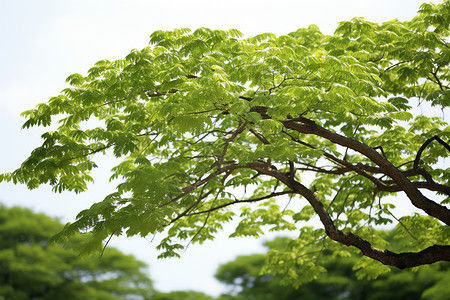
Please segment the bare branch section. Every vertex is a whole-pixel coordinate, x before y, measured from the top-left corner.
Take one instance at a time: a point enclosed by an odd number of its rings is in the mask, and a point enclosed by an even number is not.
[[[428,189],[426,190],[432,191],[439,192],[450,196],[450,187],[440,184],[433,182],[412,182],[413,185],[417,188]],[[376,187],[378,188],[374,191],[376,192],[380,191],[391,192],[399,192],[403,190],[397,185],[386,185],[382,187]]]

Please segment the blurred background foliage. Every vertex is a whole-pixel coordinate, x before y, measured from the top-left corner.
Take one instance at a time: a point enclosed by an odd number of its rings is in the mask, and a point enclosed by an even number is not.
[[[64,247],[52,244],[51,237],[62,229],[62,223],[43,214],[37,214],[28,209],[17,207],[7,208],[0,205],[0,299],[4,300],[49,299],[81,300],[89,299],[93,300],[116,299],[142,299],[153,294],[152,282],[145,273],[146,265],[132,256],[124,254],[113,248],[107,248],[101,258],[97,256],[81,256],[70,246],[75,246],[89,236],[78,236]]]

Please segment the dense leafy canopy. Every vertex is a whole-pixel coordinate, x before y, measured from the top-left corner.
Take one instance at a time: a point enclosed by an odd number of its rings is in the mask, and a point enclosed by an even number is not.
[[[127,234],[145,236],[163,232],[165,236],[159,245],[162,257],[177,256],[184,240],[200,243],[213,237],[223,224],[237,216],[242,219],[233,236],[259,236],[266,225],[272,230],[299,230],[299,237],[291,252],[271,256],[269,270],[285,274],[295,283],[310,280],[325,269],[314,262],[323,247],[343,257],[358,249],[370,259],[359,260],[357,267],[372,277],[390,269],[377,262],[404,268],[450,259],[449,232],[450,216],[450,170],[444,166],[450,153],[450,128],[442,117],[413,114],[413,107],[417,101],[445,111],[450,104],[450,49],[449,42],[450,4],[448,0],[438,5],[423,4],[415,18],[405,22],[395,20],[377,24],[358,17],[340,24],[333,35],[324,35],[313,25],[282,36],[266,33],[246,38],[238,30],[185,29],[153,32],[149,46],[141,50],[134,50],[124,59],[115,61],[101,60],[86,75],[72,74],[67,80],[70,85],[59,95],[22,114],[27,119],[23,127],[52,126],[51,130],[42,135],[43,144],[34,150],[16,171],[2,174],[0,180],[26,184],[31,189],[49,183],[57,193],[66,190],[82,192],[93,179],[89,172],[95,167],[97,154],[114,155],[120,161],[112,170],[111,180],[118,181],[117,190],[78,215],[77,220],[66,226],[60,237],[65,237],[80,231],[92,232],[89,248],[99,245],[111,235]],[[371,227],[390,224],[399,225],[399,236],[412,236],[411,241],[396,248],[397,253],[380,249],[389,248],[389,242]],[[394,215],[391,209],[402,202],[414,205],[422,214]],[[324,228],[305,227],[305,222],[317,214]],[[238,216],[231,206],[243,209]]]
[[[418,270],[399,270],[391,267],[391,272],[382,275],[375,280],[360,279],[353,267],[358,261],[358,256],[344,257],[335,257],[325,250],[321,257],[328,272],[320,275],[317,279],[296,288],[284,285],[284,276],[265,274],[261,272],[265,265],[265,254],[259,254],[240,256],[234,260],[220,266],[215,277],[231,289],[219,299],[237,300],[242,299],[269,300],[313,299],[370,300],[408,300],[421,299],[425,300],[450,299],[447,284],[450,275],[449,262],[443,262],[422,268]],[[282,251],[290,246],[290,238],[278,238],[265,244],[273,251]],[[390,231],[388,241],[397,233]]]
[[[61,230],[63,226],[57,221],[45,215],[33,213],[29,210],[17,207],[9,208],[0,205],[0,299],[16,300],[37,299],[62,299],[73,300],[96,299],[100,300],[109,299],[113,300],[126,299],[143,299],[153,293],[151,282],[143,271],[145,264],[112,248],[108,248],[101,259],[97,256],[81,256],[74,250],[49,244],[51,236]],[[71,243],[77,243],[81,242],[78,238]]]

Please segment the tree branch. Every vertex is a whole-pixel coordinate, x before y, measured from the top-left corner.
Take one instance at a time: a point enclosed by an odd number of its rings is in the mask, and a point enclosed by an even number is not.
[[[268,145],[266,144],[270,144],[270,142],[261,134],[255,130],[253,129],[248,130],[259,139],[262,143]]]
[[[439,136],[435,135],[424,142],[424,143],[419,149],[417,153],[416,157],[414,161],[414,165],[413,169],[416,170],[418,170],[418,168],[421,156],[426,147],[433,141],[435,140],[440,143],[450,152],[450,145],[442,140]]]
[[[393,68],[404,63],[412,62],[410,61],[412,60],[408,60],[406,61],[402,61],[392,65],[386,68],[384,71],[388,71]]]
[[[373,182],[378,186],[378,185],[382,186],[385,184],[377,178],[369,174],[368,174],[361,169],[354,165],[344,160],[338,158],[322,150],[323,155],[328,158],[328,159],[346,167],[347,170],[351,170],[367,178]],[[313,146],[294,137],[284,130],[283,133],[284,133],[291,137],[292,140],[300,144],[310,148],[313,149],[317,149],[317,148]]]
[[[394,266],[401,269],[405,268],[409,268],[425,264],[429,264],[440,261],[450,261],[450,246],[434,245],[419,252],[415,252],[395,253],[388,250],[383,250],[373,247],[370,242],[363,239],[357,235],[350,232],[343,232],[337,229],[333,221],[321,201],[317,199],[314,193],[303,185],[285,175],[281,177],[279,173],[277,177],[290,188],[295,192],[305,197],[319,217],[325,229],[327,236],[336,241],[347,246],[353,246],[361,250],[364,255],[379,261],[384,264]]]
[[[439,86],[441,91],[444,91],[444,87],[441,81],[437,75],[438,72],[440,68],[439,65],[436,69],[436,71],[432,72],[433,77],[436,79],[436,82]]]
[[[275,197],[281,196],[282,195],[291,194],[295,193],[292,191],[285,191],[281,192],[274,192],[268,195],[256,198],[247,199],[243,200],[237,200],[211,208],[206,210],[189,213],[188,216],[206,213],[211,213],[209,212],[215,211],[222,208],[236,204],[243,203],[250,203],[257,202]]]
[[[231,137],[226,140],[225,139],[223,151],[222,152],[218,157],[217,167],[220,169],[227,151],[229,145],[240,133],[244,131],[245,128],[248,123],[248,121],[243,121],[238,127],[232,134]]]
[[[435,181],[431,182],[425,181],[427,182],[412,182],[412,186],[413,185],[417,188],[427,189],[428,190],[442,193],[450,196],[450,187],[436,183]],[[375,194],[376,193],[380,191],[393,192],[397,192],[404,191],[397,185],[386,185],[382,186],[378,186],[375,190]]]
[[[218,169],[203,179],[201,179],[190,185],[186,187],[182,188],[182,193],[181,193],[167,202],[160,205],[158,208],[159,209],[166,206],[171,204],[177,201],[191,192],[201,186],[205,184],[210,180],[215,177],[223,173],[229,172],[235,170],[235,169],[244,168],[244,166],[241,166],[233,164],[233,165],[226,166]]]
[[[448,225],[450,225],[450,210],[446,207],[439,204],[425,197],[409,180],[406,176],[384,157],[367,145],[354,139],[349,138],[328,130],[318,125],[314,122],[301,116],[299,118],[283,121],[283,125],[287,128],[306,134],[314,134],[322,137],[342,146],[350,148],[364,155],[381,168],[386,175],[390,176],[407,195],[413,205],[425,211],[427,214],[436,218]]]

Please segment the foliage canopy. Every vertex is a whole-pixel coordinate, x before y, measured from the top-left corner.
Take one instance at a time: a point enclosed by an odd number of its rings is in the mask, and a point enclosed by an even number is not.
[[[450,128],[442,117],[413,114],[413,104],[417,101],[445,110],[450,104],[450,48],[449,43],[450,1],[438,5],[423,4],[418,13],[411,21],[402,22],[394,20],[379,24],[357,18],[341,23],[333,35],[323,35],[315,25],[282,36],[266,33],[246,38],[238,30],[184,29],[153,32],[149,47],[133,51],[123,59],[115,61],[101,60],[86,75],[74,74],[66,78],[70,86],[47,102],[23,113],[26,120],[24,127],[57,125],[42,136],[43,142],[16,171],[2,174],[0,180],[26,184],[31,189],[49,183],[57,193],[67,190],[79,193],[86,190],[97,154],[114,154],[120,161],[112,170],[111,179],[119,180],[116,191],[80,213],[75,221],[64,228],[60,238],[82,231],[92,232],[90,246],[99,245],[110,236],[123,234],[145,236],[162,232],[166,234],[159,245],[162,257],[178,256],[182,239],[200,243],[213,237],[223,224],[239,216],[241,221],[233,236],[258,236],[263,233],[261,226],[269,226],[271,230],[296,230],[301,233],[292,252],[272,257],[269,263],[276,272],[284,273],[295,282],[306,280],[297,274],[316,274],[324,270],[314,263],[323,246],[343,257],[358,249],[373,260],[362,260],[357,267],[373,276],[387,270],[379,262],[401,268],[412,267],[450,259],[449,235],[450,172],[444,161],[450,154]],[[407,235],[414,237],[393,252],[385,238],[373,231],[372,227],[392,223],[399,225],[399,236]],[[423,214],[394,216],[390,210],[401,202],[409,202]],[[304,223],[317,214],[324,228],[304,227]],[[288,201],[299,203],[303,208],[297,210],[286,207]],[[238,216],[230,207],[246,205]],[[306,253],[304,245],[315,245],[315,251]]]
[[[0,205],[0,299],[16,300],[29,299],[65,299],[69,300],[86,299],[103,300],[140,299],[153,294],[152,282],[143,271],[145,264],[112,248],[106,250],[102,259],[92,256],[81,256],[74,250],[50,244],[50,237],[61,230],[63,226],[59,222],[41,214],[35,214],[29,210],[17,207],[9,208]],[[79,237],[71,240],[72,245],[82,242]]]

